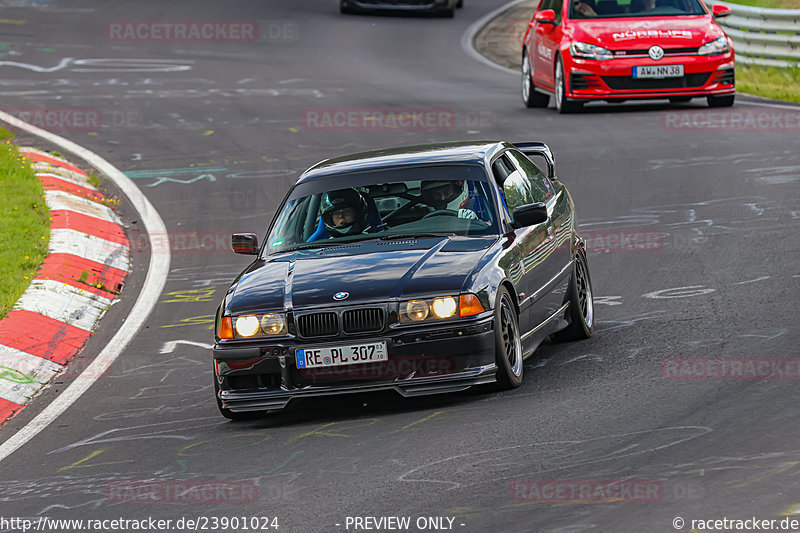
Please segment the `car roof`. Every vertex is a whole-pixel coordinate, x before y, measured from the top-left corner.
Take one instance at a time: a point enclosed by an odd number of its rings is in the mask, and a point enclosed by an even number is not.
[[[509,143],[500,141],[462,141],[408,146],[374,150],[342,156],[325,160],[309,168],[298,178],[297,183],[346,173],[373,170],[408,167],[428,166],[447,164],[459,164],[482,165],[490,160],[497,152],[514,146]]]

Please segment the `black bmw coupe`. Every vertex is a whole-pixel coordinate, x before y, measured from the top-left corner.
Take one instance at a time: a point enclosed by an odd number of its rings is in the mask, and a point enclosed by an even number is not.
[[[234,420],[284,408],[293,398],[393,389],[405,397],[460,391],[476,385],[495,383],[496,388],[516,388],[523,380],[523,361],[549,336],[558,342],[590,337],[594,322],[592,287],[583,240],[576,234],[573,202],[566,188],[555,176],[555,164],[550,150],[544,143],[456,142],[371,151],[322,161],[302,174],[277,211],[261,247],[254,233],[237,233],[231,238],[234,252],[255,255],[254,261],[234,280],[217,312],[213,353],[215,395],[221,414]]]

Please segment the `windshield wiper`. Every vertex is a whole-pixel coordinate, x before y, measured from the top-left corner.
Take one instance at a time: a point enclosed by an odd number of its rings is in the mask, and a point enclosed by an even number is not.
[[[317,242],[307,243],[283,250],[281,252],[290,252],[298,250],[302,250],[318,248],[329,247],[336,246],[340,244],[349,244],[346,242],[330,242],[321,241]]]
[[[426,238],[455,236],[455,233],[447,233],[444,232],[440,233],[429,233],[399,234],[387,235],[379,237],[380,240],[394,240],[415,239]]]

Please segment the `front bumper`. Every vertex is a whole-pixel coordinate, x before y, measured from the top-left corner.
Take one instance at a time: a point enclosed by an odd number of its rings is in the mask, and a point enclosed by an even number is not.
[[[236,412],[284,409],[291,400],[296,398],[387,390],[393,390],[406,397],[462,391],[473,386],[495,382],[495,340],[492,314],[483,318],[444,325],[395,329],[381,334],[350,339],[351,344],[386,341],[389,361],[381,363],[370,363],[304,370],[296,368],[295,349],[341,344],[343,339],[313,340],[292,339],[275,342],[267,341],[217,345],[213,349],[215,377],[221,407]]]
[[[733,52],[716,56],[704,56],[694,55],[666,57],[658,62],[645,58],[618,58],[602,61],[570,58],[565,66],[569,71],[569,82],[567,86],[567,97],[573,100],[615,100],[638,99],[661,99],[675,97],[721,95],[735,94],[734,60]],[[668,65],[681,63],[684,67],[684,76],[680,78],[646,79],[637,79],[632,77],[633,66]]]
[[[419,12],[423,13],[455,8],[456,0],[344,0],[343,7],[352,11],[363,12]]]

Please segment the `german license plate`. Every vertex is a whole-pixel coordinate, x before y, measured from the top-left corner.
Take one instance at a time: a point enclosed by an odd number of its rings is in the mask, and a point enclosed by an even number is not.
[[[386,341],[362,344],[307,348],[298,348],[295,353],[297,368],[301,369],[327,367],[365,363],[384,361],[388,360]]]
[[[633,67],[633,78],[665,78],[682,77],[684,74],[684,65],[680,64],[675,65],[637,66]]]

